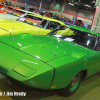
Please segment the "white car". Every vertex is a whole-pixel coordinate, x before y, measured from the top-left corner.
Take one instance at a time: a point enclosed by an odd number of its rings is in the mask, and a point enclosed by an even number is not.
[[[32,12],[25,10],[15,9],[14,8],[12,13],[9,13],[16,16],[23,16],[29,14],[33,14],[38,15],[40,14]]]

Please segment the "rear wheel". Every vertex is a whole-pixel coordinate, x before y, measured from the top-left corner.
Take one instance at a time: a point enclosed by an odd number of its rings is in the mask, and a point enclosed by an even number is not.
[[[69,96],[75,93],[75,92],[78,88],[82,79],[82,72],[80,72],[76,74],[75,75],[72,79],[70,83],[66,88],[62,89],[60,89],[61,94],[65,96]]]

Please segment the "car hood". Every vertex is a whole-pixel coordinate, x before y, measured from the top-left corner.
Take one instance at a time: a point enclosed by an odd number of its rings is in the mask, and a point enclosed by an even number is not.
[[[29,34],[19,34],[19,35],[0,37],[0,42],[4,43],[4,44],[8,45],[12,48],[16,48],[15,49],[30,55],[30,56],[34,57],[38,59],[40,59],[44,62],[47,62],[51,60],[65,56],[70,55],[76,52],[83,52],[84,49],[81,47],[77,45],[61,40],[57,39],[57,38],[46,35],[47,36],[36,36]],[[15,54],[14,54],[15,56],[17,55]]]
[[[38,30],[38,27],[34,26],[24,23],[16,21],[12,21],[1,19],[0,20],[0,29],[6,30],[6,31],[10,32],[11,35],[15,34],[26,33],[31,33],[31,34],[36,30]],[[3,34],[2,32],[1,34]]]

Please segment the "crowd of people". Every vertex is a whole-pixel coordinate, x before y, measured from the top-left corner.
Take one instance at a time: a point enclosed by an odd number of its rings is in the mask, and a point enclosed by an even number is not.
[[[77,20],[72,20],[72,23],[78,25],[76,26],[84,27],[84,25],[83,21],[79,20],[75,19]]]
[[[60,17],[57,13],[53,14],[54,13],[44,11],[44,10],[41,12],[34,8],[29,8],[28,6],[27,10],[35,13],[38,13],[43,16],[56,19],[59,20],[60,20],[61,16]],[[70,23],[74,24],[81,27],[84,27],[86,25],[82,22],[84,21],[78,20],[77,19],[75,20],[70,21],[70,22]],[[20,9],[26,10],[25,5],[21,6],[16,5],[17,8],[22,8]],[[6,6],[12,5],[13,6],[11,3],[9,3],[5,2],[7,3],[3,2],[1,3],[4,4]],[[68,23],[69,21],[67,21]],[[62,17],[63,17],[63,16],[62,15]]]
[[[46,12],[41,12],[43,13],[39,13],[43,16],[44,16],[52,18],[59,20],[60,19],[59,14],[58,16],[56,12],[54,15],[52,13]],[[74,24],[81,27],[84,27],[84,25],[83,21],[79,20],[75,19],[77,20],[72,20],[70,23]],[[69,22],[68,20],[67,22]]]
[[[53,14],[48,12],[41,12],[40,15],[47,17],[53,18],[59,20],[59,15],[56,14],[58,13]]]

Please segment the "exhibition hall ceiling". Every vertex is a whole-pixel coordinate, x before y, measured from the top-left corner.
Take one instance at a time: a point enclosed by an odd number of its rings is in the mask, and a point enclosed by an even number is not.
[[[95,6],[96,0],[47,0],[50,1],[57,3],[60,3],[58,2],[65,4],[63,3],[68,3],[69,5],[78,7],[79,9],[90,10],[95,10]]]

